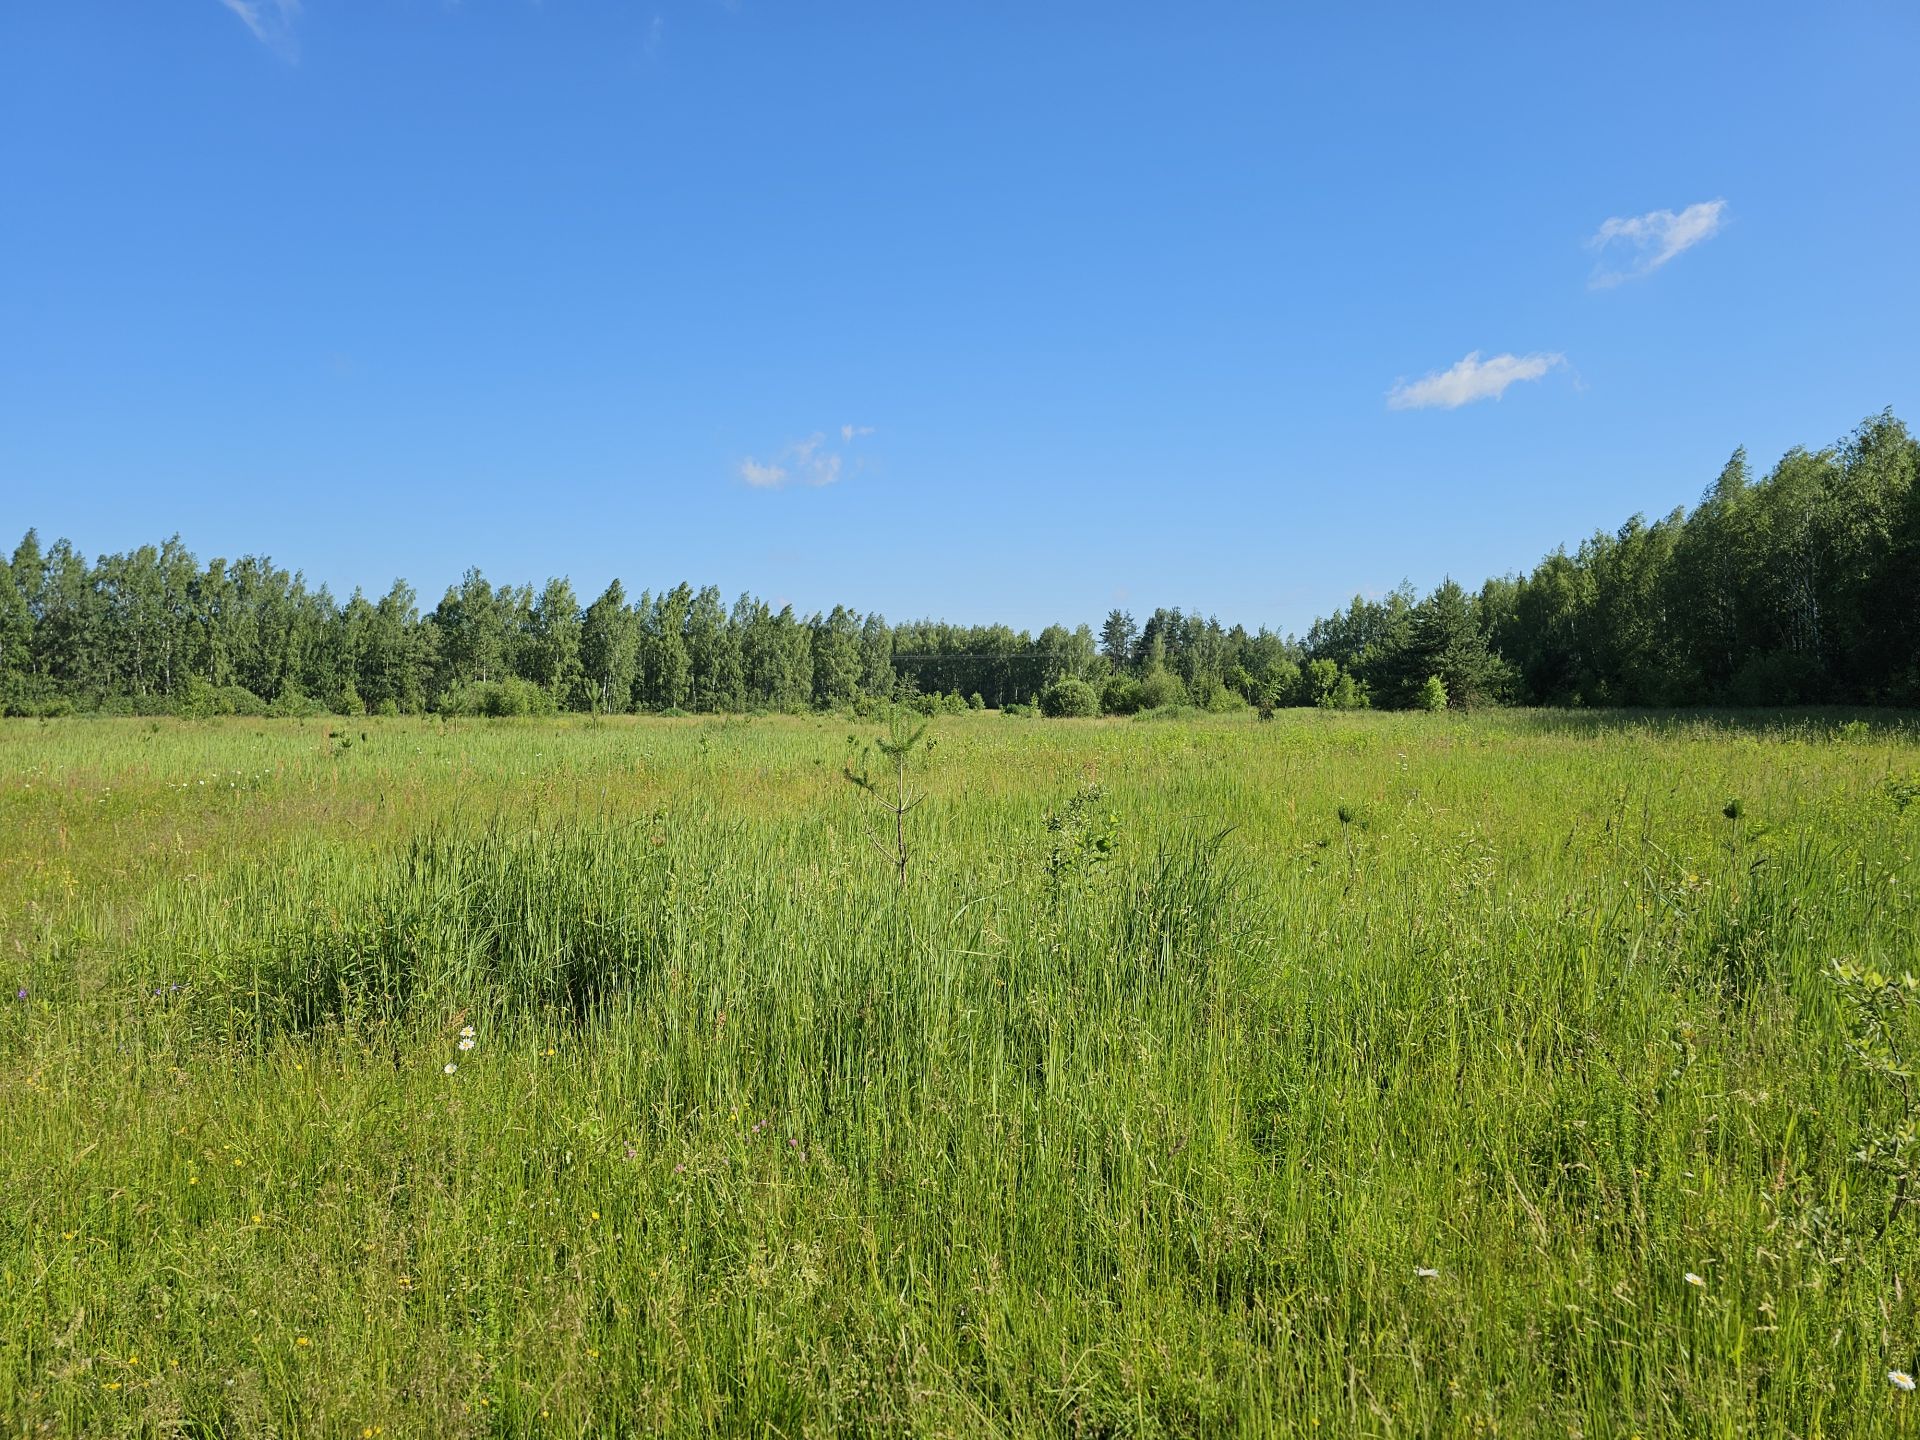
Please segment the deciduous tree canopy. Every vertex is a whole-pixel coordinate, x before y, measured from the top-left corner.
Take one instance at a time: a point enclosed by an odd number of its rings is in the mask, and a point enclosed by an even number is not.
[[[887,620],[842,606],[804,618],[746,594],[728,608],[716,588],[680,585],[630,601],[618,580],[583,609],[569,581],[498,587],[473,568],[425,615],[404,581],[373,603],[357,591],[343,603],[261,556],[199,563],[177,539],[87,561],[65,538],[46,547],[31,529],[0,568],[0,708],[15,713],[89,709],[201,713],[287,711],[743,710],[844,706],[872,698],[1006,707],[1046,700],[1053,713],[1124,712],[1170,704],[1384,706],[1569,705],[1920,704],[1920,446],[1892,413],[1879,414],[1831,449],[1791,451],[1761,480],[1737,450],[1693,510],[1628,523],[1548,556],[1529,574],[1488,580],[1476,595],[1449,578],[1422,599],[1406,586],[1316,621],[1301,639],[1162,608],[1141,621],[1114,609],[1099,630],[1050,625],[1036,636],[1004,626]]]

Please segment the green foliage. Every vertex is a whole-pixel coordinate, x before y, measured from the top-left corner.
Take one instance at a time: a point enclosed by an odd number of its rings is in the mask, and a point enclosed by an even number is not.
[[[1043,714],[1052,718],[1084,718],[1096,716],[1101,712],[1101,695],[1088,683],[1073,677],[1062,677],[1040,694],[1040,709]]]
[[[869,833],[869,841],[895,865],[898,886],[905,891],[912,850],[907,840],[906,818],[926,797],[911,790],[908,771],[931,754],[936,742],[929,737],[929,724],[923,720],[915,725],[907,707],[896,705],[889,711],[887,732],[871,743],[884,763],[882,777],[874,776],[869,750],[864,749],[843,764],[844,777],[878,805],[892,820],[891,846],[879,836]]]
[[[1874,969],[1835,961],[1830,975],[1842,1002],[1847,1024],[1847,1049],[1853,1064],[1879,1094],[1882,1101],[1869,1110],[1861,1128],[1861,1144],[1853,1155],[1862,1167],[1888,1184],[1886,1211],[1872,1235],[1877,1243],[1920,1191],[1920,1096],[1915,1089],[1916,1018],[1920,1013],[1916,998],[1920,985],[1908,971],[1893,978]]]
[[[210,714],[206,692],[245,691],[279,714],[303,710],[312,696],[345,713],[477,713],[469,688],[524,681],[546,692],[551,708],[600,712],[794,712],[917,700],[924,713],[949,713],[960,704],[1028,705],[1065,679],[1092,685],[1106,714],[1184,706],[1343,709],[1420,706],[1428,678],[1438,675],[1454,709],[1516,702],[1556,706],[1920,704],[1920,443],[1885,412],[1826,450],[1794,449],[1758,478],[1737,450],[1695,507],[1648,522],[1643,516],[1546,557],[1528,576],[1491,578],[1474,593],[1448,579],[1423,598],[1406,585],[1316,620],[1302,639],[1162,607],[1141,622],[1115,609],[1099,629],[1052,624],[1033,634],[1001,624],[899,623],[839,606],[805,617],[744,594],[728,607],[717,588],[681,584],[631,600],[617,581],[584,609],[565,577],[534,586],[495,585],[474,568],[422,616],[414,592],[399,580],[375,603],[357,591],[342,602],[260,555],[200,564],[176,538],[90,561],[66,539],[45,547],[31,530],[0,568],[0,709]]]
[[[451,716],[506,718],[554,714],[558,707],[551,692],[532,682],[514,676],[503,680],[463,685],[447,692],[441,699],[440,713]]]
[[[1422,686],[1416,702],[1416,708],[1431,712],[1439,712],[1448,709],[1449,695],[1446,686],[1438,675],[1430,675]]]
[[[1123,672],[1117,672],[1110,675],[1103,684],[1100,697],[1100,705],[1103,713],[1117,715],[1130,715],[1141,709],[1140,681],[1131,675]]]
[[[1150,670],[1140,678],[1137,691],[1138,708],[1142,710],[1155,710],[1185,705],[1189,699],[1187,687],[1178,675],[1163,667]]]

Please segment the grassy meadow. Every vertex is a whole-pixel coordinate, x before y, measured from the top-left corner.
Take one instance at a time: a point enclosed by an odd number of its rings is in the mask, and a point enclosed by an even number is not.
[[[1442,1434],[1587,1436],[1908,1434],[1920,1425],[1889,1371],[1920,1371],[1916,1214],[1899,1174],[1920,1161],[1905,1054],[1920,1055],[1901,972],[1920,969],[1920,730],[1886,719],[1282,713],[1280,717],[1046,723],[975,714],[935,720],[905,888],[867,834],[892,821],[841,773],[876,725],[846,718],[556,721],[14,721],[0,724],[0,1415],[5,1434],[249,1436]],[[1835,961],[1896,977],[1838,984]]]

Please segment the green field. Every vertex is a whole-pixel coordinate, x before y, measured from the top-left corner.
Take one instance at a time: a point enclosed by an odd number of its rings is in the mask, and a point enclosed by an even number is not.
[[[1911,1432],[1916,1404],[1887,1375],[1920,1368],[1916,1219],[1898,1175],[1920,1163],[1901,1053],[1920,1053],[1903,985],[1838,984],[1833,965],[1920,970],[1920,730],[1877,717],[1426,716],[1295,712],[1278,719],[1044,722],[979,715],[936,720],[905,889],[866,833],[885,817],[841,772],[875,724],[856,720],[5,722],[0,729],[0,1401],[7,1433],[205,1435],[1796,1435]]]

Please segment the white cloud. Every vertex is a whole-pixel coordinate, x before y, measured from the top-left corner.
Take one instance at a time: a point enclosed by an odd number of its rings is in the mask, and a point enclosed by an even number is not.
[[[1727,204],[1723,198],[1693,204],[1680,211],[1658,210],[1636,217],[1610,217],[1588,242],[1588,248],[1601,252],[1623,246],[1633,259],[1624,269],[1608,269],[1604,263],[1597,268],[1590,283],[1594,288],[1603,288],[1648,275],[1684,251],[1712,237],[1722,228]]]
[[[1389,409],[1456,408],[1480,399],[1499,399],[1508,387],[1517,382],[1537,380],[1566,361],[1560,353],[1536,353],[1520,356],[1505,353],[1482,360],[1479,351],[1473,351],[1445,371],[1433,372],[1416,381],[1396,383],[1386,396]]]
[[[297,47],[293,33],[293,23],[302,11],[301,0],[218,0],[222,5],[239,18],[256,39],[290,59],[297,58]]]
[[[786,445],[773,460],[762,462],[750,456],[739,461],[738,474],[751,486],[764,489],[781,488],[790,483],[819,487],[833,484],[841,478],[846,456],[843,450],[829,447],[824,431],[815,433]],[[843,444],[874,433],[873,427],[847,424],[839,428]]]
[[[758,488],[777,488],[785,482],[788,472],[784,467],[777,464],[762,464],[747,456],[740,462],[739,473],[748,485]]]

